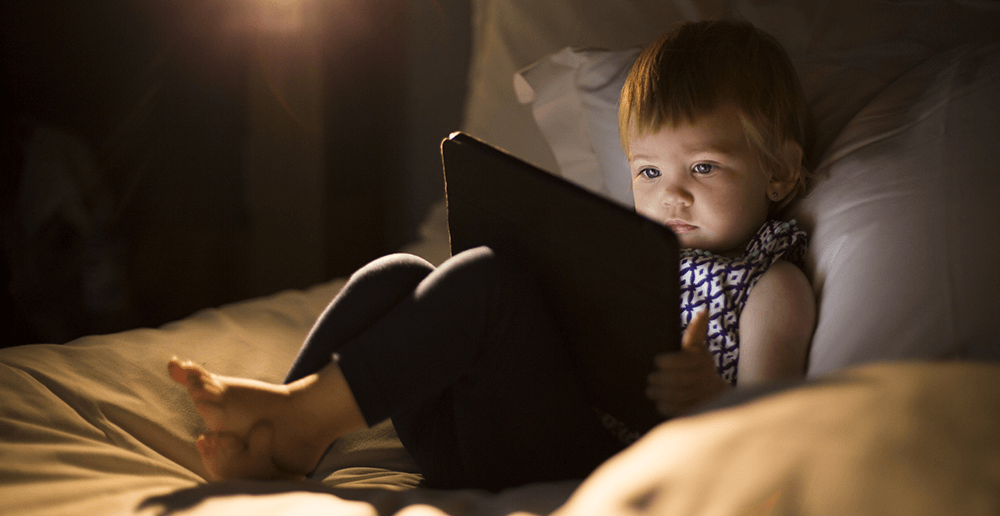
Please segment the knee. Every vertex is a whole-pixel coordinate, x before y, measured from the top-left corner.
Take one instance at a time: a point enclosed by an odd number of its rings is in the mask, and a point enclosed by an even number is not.
[[[374,275],[381,276],[418,277],[422,279],[435,269],[431,263],[415,255],[404,253],[395,253],[378,258],[355,272],[354,277]]]
[[[371,262],[355,272],[351,277],[348,284],[352,290],[362,285],[369,285],[378,289],[388,288],[392,285],[404,290],[411,290],[432,272],[435,270],[434,266],[426,260],[411,254],[399,253],[381,257]]]
[[[519,293],[524,286],[533,284],[524,270],[519,265],[508,258],[495,252],[491,248],[483,246],[470,249],[456,255],[442,265],[442,269],[447,268],[447,274],[469,285],[477,285],[482,288],[508,293]]]
[[[450,274],[458,274],[477,277],[482,279],[495,278],[504,274],[507,267],[499,256],[490,247],[482,246],[466,250],[454,256],[442,265],[450,270]]]

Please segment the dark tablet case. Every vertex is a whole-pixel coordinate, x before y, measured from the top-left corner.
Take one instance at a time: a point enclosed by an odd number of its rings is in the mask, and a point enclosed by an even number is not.
[[[645,394],[648,374],[653,370],[653,355],[680,348],[679,312],[678,245],[675,235],[666,227],[572,183],[540,169],[464,133],[455,132],[442,142],[451,254],[484,245],[516,261],[534,277],[569,342],[571,352],[595,407],[624,423],[629,430],[644,433],[663,420]]]

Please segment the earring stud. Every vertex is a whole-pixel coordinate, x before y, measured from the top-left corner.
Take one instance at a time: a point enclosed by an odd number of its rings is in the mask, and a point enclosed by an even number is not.
[[[779,196],[779,193],[777,192],[771,192],[771,198],[775,200],[778,200]]]

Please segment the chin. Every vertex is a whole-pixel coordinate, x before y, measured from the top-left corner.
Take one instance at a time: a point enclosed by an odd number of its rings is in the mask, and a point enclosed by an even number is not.
[[[717,255],[733,258],[741,256],[745,251],[746,247],[749,242],[733,244],[731,243],[711,243],[696,239],[687,239],[680,237],[678,239],[679,243],[682,248],[690,248],[702,250]]]

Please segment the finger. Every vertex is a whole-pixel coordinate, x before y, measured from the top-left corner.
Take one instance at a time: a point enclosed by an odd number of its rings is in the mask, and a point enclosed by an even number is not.
[[[658,404],[657,407],[658,412],[665,417],[669,418],[683,416],[691,413],[692,409],[698,405],[695,403],[679,403],[677,404]]]
[[[668,418],[676,416],[679,412],[679,409],[673,405],[665,402],[658,401],[654,403],[656,409],[659,414],[663,416]]]
[[[658,355],[654,357],[654,365],[656,370],[671,371],[690,369],[697,366],[699,362],[697,356],[689,353],[676,352],[674,353],[666,353]]]
[[[688,400],[674,399],[654,399],[654,405],[657,411],[662,415],[666,417],[672,417],[682,415],[689,412],[696,402]]]
[[[646,388],[646,396],[655,401],[677,405],[694,403],[704,399],[708,396],[699,385],[679,388],[671,387],[665,388],[651,385]]]
[[[700,372],[687,369],[679,369],[675,371],[658,371],[650,374],[647,378],[647,384],[652,387],[667,389],[672,389],[688,387],[696,384],[701,378]]]
[[[707,308],[695,314],[688,325],[682,338],[681,347],[683,351],[701,351],[706,349],[706,345],[709,317]]]

